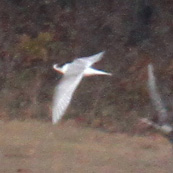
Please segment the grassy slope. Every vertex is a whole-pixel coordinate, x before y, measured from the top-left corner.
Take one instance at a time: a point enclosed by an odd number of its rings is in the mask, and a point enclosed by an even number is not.
[[[22,122],[16,121],[12,121],[7,123],[1,123],[0,128],[0,172],[12,173],[16,172],[35,173],[46,172],[57,173],[86,173],[128,173],[167,173],[171,172],[171,166],[173,170],[171,159],[172,159],[171,147],[165,139],[159,136],[148,136],[146,137],[128,136],[124,134],[108,134],[94,129],[77,127],[72,121],[68,121],[64,124],[60,124],[53,127],[51,123],[45,123],[34,121],[26,121]]]

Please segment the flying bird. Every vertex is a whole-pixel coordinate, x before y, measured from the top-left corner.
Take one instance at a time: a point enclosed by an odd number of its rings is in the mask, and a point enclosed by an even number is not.
[[[100,53],[88,57],[84,57],[76,59],[70,63],[67,63],[61,67],[58,66],[58,64],[53,65],[53,68],[58,72],[62,73],[64,75],[63,76],[58,85],[56,86],[54,95],[53,100],[52,119],[52,123],[54,124],[56,123],[61,119],[70,103],[70,102],[75,91],[81,81],[83,77],[83,76],[102,75],[106,75],[110,76],[113,74],[105,72],[104,71],[95,69],[91,67],[93,64],[101,60],[104,54],[104,52],[100,52]]]
[[[149,64],[148,67],[148,88],[150,97],[154,107],[157,112],[157,119],[155,120],[150,120],[145,118],[141,120],[145,123],[146,123],[161,132],[161,134],[165,136],[170,142],[172,145],[173,147],[173,128],[171,123],[169,119],[170,118],[168,115],[167,111],[165,107],[165,105],[161,98],[161,96],[158,90],[155,77],[154,74],[154,69],[152,64]]]

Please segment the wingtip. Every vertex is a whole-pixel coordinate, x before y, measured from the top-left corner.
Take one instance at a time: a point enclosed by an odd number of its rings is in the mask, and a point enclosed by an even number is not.
[[[149,69],[153,70],[153,66],[152,63],[149,63],[148,65],[148,69]]]
[[[95,54],[95,55],[90,55],[92,56],[96,56],[96,55],[102,57],[105,53],[105,51],[101,51],[101,52]]]
[[[153,75],[154,68],[152,64],[150,64],[152,63],[148,64],[148,75],[150,79]]]
[[[57,120],[55,120],[52,116],[52,123],[54,126],[57,122]]]
[[[105,51],[102,51],[99,53],[102,57],[105,53]]]
[[[105,51],[102,51],[94,55],[95,56],[99,58],[99,60],[101,60],[105,54]]]
[[[52,118],[52,123],[53,125],[57,124],[59,120],[54,118]]]

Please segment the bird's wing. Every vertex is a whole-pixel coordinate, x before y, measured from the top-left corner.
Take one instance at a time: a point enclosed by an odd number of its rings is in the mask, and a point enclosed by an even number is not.
[[[77,87],[82,79],[85,68],[85,64],[78,62],[72,62],[69,66],[68,70],[67,71],[64,75],[55,89],[55,92],[53,102],[53,112],[52,122],[55,124],[64,114],[72,98],[74,92]]]
[[[91,56],[87,57],[77,58],[79,59],[74,60],[74,63],[80,63],[85,64],[86,68],[91,66],[95,63],[101,60],[105,52],[103,51],[101,52]]]
[[[103,56],[104,52],[101,52],[97,54],[89,57],[80,58],[76,59],[71,63],[68,66],[68,68],[63,77],[58,85],[55,89],[55,91],[53,103],[53,115],[52,120],[54,124],[62,117],[71,101],[73,94],[75,90],[81,81],[84,74],[85,69],[89,67],[96,62],[100,60]]]
[[[155,108],[159,115],[159,122],[163,124],[167,119],[168,117],[167,112],[165,108],[164,103],[163,103],[160,95],[156,86],[156,80],[153,72],[153,68],[152,64],[149,64],[148,67],[148,83],[149,93],[154,106],[155,106]]]

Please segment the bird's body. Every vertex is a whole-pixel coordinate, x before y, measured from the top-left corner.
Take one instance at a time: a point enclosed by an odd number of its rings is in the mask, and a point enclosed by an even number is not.
[[[95,55],[89,57],[79,58],[70,63],[68,63],[61,67],[59,67],[56,65],[53,66],[54,69],[59,72],[63,74],[63,76],[59,83],[55,89],[55,92],[53,101],[52,120],[52,121],[54,125],[57,121],[61,119],[61,118],[64,114],[72,98],[73,94],[83,77],[83,76],[100,75],[111,75],[111,73],[107,73],[103,71],[92,68],[91,67],[93,64],[101,60],[103,56],[104,52],[102,52]]]

